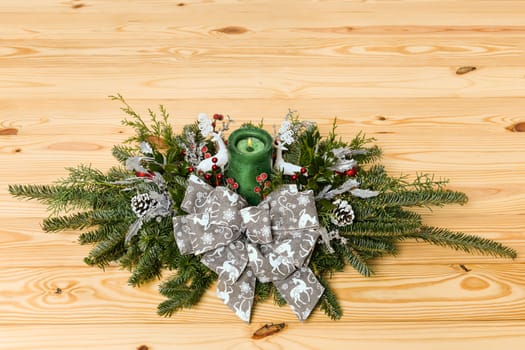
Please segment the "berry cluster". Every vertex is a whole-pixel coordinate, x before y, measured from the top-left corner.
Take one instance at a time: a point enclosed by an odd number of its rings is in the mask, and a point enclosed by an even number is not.
[[[299,178],[299,173],[295,173],[297,174],[291,175],[291,177],[290,177],[292,181],[297,181]],[[306,176],[307,172],[307,168],[303,167],[301,167],[300,172],[300,174]]]
[[[222,180],[224,179],[224,175],[221,171],[222,169],[216,164],[218,161],[217,157],[212,157],[211,159],[213,164],[211,171],[204,174],[200,170],[198,175],[203,177],[207,182],[213,186],[218,186],[222,184]],[[190,165],[187,169],[189,173],[195,173],[195,167]],[[210,157],[209,153],[204,153],[207,155],[206,158]],[[203,152],[205,152],[206,147],[203,147]]]
[[[227,178],[226,183],[226,185],[230,190],[235,191],[239,188],[239,184],[232,178]]]
[[[268,174],[264,172],[256,176],[256,180],[259,185],[254,187],[254,192],[259,194],[263,200],[267,195],[268,195],[271,189],[271,182],[268,178]]]
[[[222,121],[224,120],[224,116],[221,114],[214,114],[213,116],[213,120],[212,124],[211,124],[214,130],[215,130],[217,123],[217,121]]]

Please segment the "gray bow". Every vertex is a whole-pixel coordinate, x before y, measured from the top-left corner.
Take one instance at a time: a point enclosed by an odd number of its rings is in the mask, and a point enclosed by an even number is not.
[[[222,186],[214,188],[193,175],[189,180],[187,190],[181,208],[190,214],[173,218],[175,239],[182,254],[202,254],[202,262],[218,274],[217,294],[242,320],[249,322],[252,308],[256,279],[262,282],[273,282],[279,292],[288,303],[301,321],[307,318],[324,292],[324,288],[318,281],[313,273],[307,266],[320,233],[315,202],[312,191],[298,192],[295,185],[284,186],[273,192],[256,207],[248,207],[244,198]]]

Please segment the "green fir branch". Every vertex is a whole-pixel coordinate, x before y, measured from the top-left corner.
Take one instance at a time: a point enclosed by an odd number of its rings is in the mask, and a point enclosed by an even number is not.
[[[331,288],[328,282],[325,278],[321,276],[317,276],[318,279],[325,289],[325,290],[319,301],[320,308],[330,319],[335,320],[339,320],[343,315],[343,310],[334,292]]]
[[[356,160],[359,164],[364,165],[372,163],[382,158],[382,151],[380,147],[378,146],[371,146],[373,147],[369,147],[362,149],[367,152],[366,153],[360,154],[355,154],[352,158]]]
[[[122,164],[124,165],[127,159],[138,155],[138,153],[137,148],[126,145],[114,145],[112,149],[112,154],[114,158]]]
[[[191,283],[187,284],[183,283],[177,283],[177,277],[172,278],[161,285],[160,289],[160,293],[168,299],[159,304],[157,312],[160,316],[170,317],[175,312],[184,308],[190,308],[199,302],[202,296],[216,279],[217,275],[203,265],[199,270],[199,275],[195,276]]]
[[[55,185],[27,185],[25,184],[21,185],[17,184],[13,185],[8,185],[8,190],[12,196],[21,199],[32,200],[36,200],[44,204],[48,204],[49,200],[53,198],[61,190],[61,186]]]
[[[100,225],[95,229],[85,232],[81,233],[78,238],[79,243],[82,245],[93,244],[105,240],[109,237],[113,235],[122,233],[127,231],[128,226],[124,223],[111,223],[113,224]]]
[[[138,260],[135,266],[129,279],[128,278],[128,283],[133,286],[139,286],[143,284],[151,281],[155,279],[159,279],[161,277],[162,273],[163,264],[161,259],[162,253],[158,245],[153,245],[144,251],[142,255]]]
[[[447,229],[427,226],[423,226],[420,230],[406,237],[411,238],[419,239],[432,244],[450,248],[472,254],[479,253],[485,255],[490,255],[496,257],[503,257],[515,259],[517,256],[517,252],[512,248],[505,246],[498,242],[477,236],[458,232],[453,232]]]
[[[97,225],[112,224],[118,223],[123,221],[131,224],[132,218],[127,210],[121,210],[118,208],[111,210],[93,210],[67,215],[46,218],[43,222],[43,230],[47,232],[56,232],[64,230],[80,230]]]
[[[254,305],[258,304],[256,303],[261,303],[269,299],[272,295],[272,286],[274,286],[270,283],[263,283],[256,279],[256,283],[254,295]]]
[[[275,286],[275,285],[272,284],[272,291],[274,303],[280,307],[281,307],[287,304],[287,302]]]
[[[170,317],[177,311],[186,308],[190,308],[196,304],[200,300],[201,296],[205,293],[205,289],[193,289],[188,287],[184,287],[180,286],[177,290],[172,290],[171,297],[165,300],[158,305],[157,312],[158,316]]]
[[[365,188],[379,191],[383,193],[385,192],[399,190],[405,188],[409,184],[407,180],[407,176],[393,177],[388,175],[384,166],[379,164],[374,164],[368,170],[361,169],[358,174],[358,179],[360,183],[362,188]]]
[[[427,206],[431,205],[438,206],[442,206],[446,204],[465,204],[468,199],[464,193],[448,190],[422,190],[420,191],[405,191],[382,193],[377,197],[369,199],[364,199],[370,206],[404,206],[408,207],[419,206]]]
[[[348,237],[349,244],[357,250],[362,252],[373,257],[378,257],[386,255],[397,255],[397,248],[394,240],[390,240],[385,237],[379,237],[359,236],[357,237],[353,236]]]
[[[340,228],[341,232],[346,235],[369,236],[382,237],[397,236],[410,233],[419,228],[421,225],[420,221],[417,221],[409,219],[397,219],[389,218],[388,222],[379,219],[372,221],[357,221],[349,225]]]
[[[336,249],[336,255],[326,249],[314,249],[312,256],[311,261],[309,265],[313,272],[317,275],[323,275],[328,274],[331,276],[333,273],[341,271],[344,269],[346,263],[344,254]]]
[[[139,143],[147,140],[148,136],[152,134],[150,129],[142,118],[127,102],[122,95],[118,94],[113,96],[109,96],[110,99],[118,101],[124,106],[120,109],[129,116],[129,119],[124,119],[122,122],[123,125],[131,127],[135,130],[136,135],[129,138],[124,143],[130,143],[135,142]]]
[[[88,256],[84,260],[86,264],[103,268],[107,266],[112,262],[118,261],[125,253],[126,249],[124,242],[125,231],[124,233],[115,234],[111,235],[108,239],[101,242],[96,245],[90,252]]]
[[[357,271],[363,276],[370,277],[373,273],[373,269],[369,265],[366,257],[362,255],[362,254],[349,244],[345,245],[332,243],[332,245],[337,254],[343,256],[348,263]]]

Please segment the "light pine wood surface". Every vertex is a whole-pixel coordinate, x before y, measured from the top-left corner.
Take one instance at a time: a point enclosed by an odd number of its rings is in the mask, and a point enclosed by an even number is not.
[[[0,13],[0,349],[104,349],[108,350],[219,349],[524,349],[525,340],[525,2],[518,0],[487,1],[469,0],[352,1],[74,0],[1,0]],[[391,173],[413,175],[420,170],[451,179],[450,188],[466,192],[471,199],[467,205],[419,210],[427,223],[495,239],[517,249],[520,255],[515,261],[466,254],[414,242],[402,243],[399,255],[375,261],[376,276],[366,279],[351,270],[333,275],[332,281],[346,313],[341,321],[329,321],[319,309],[304,323],[298,322],[288,307],[280,308],[269,302],[255,307],[252,324],[244,324],[209,290],[199,305],[167,319],[156,316],[156,306],[162,299],[155,283],[136,289],[126,285],[128,273],[114,266],[103,271],[83,265],[82,260],[90,248],[76,244],[76,233],[44,234],[39,226],[47,211],[40,204],[15,200],[7,194],[8,183],[49,183],[67,173],[63,168],[83,163],[106,169],[115,163],[110,154],[111,146],[124,140],[132,132],[121,125],[120,105],[106,97],[120,92],[141,113],[162,103],[169,109],[175,128],[194,121],[199,112],[230,114],[239,124],[264,118],[266,125],[279,123],[289,108],[298,110],[303,118],[317,121],[326,134],[334,117],[338,117],[340,135],[349,138],[362,129],[384,149],[384,163]],[[251,334],[266,322],[287,322],[283,332],[261,340],[251,340]],[[478,69],[463,75],[455,74],[460,66],[474,66]]]

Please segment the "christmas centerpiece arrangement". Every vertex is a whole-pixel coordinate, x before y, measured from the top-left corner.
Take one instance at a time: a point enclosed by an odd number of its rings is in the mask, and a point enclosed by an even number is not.
[[[382,165],[376,163],[380,157],[380,149],[360,132],[348,142],[336,136],[336,124],[327,136],[323,138],[316,123],[300,120],[295,112],[289,112],[280,126],[274,126],[272,135],[260,125],[244,124],[226,136],[232,121],[229,116],[200,114],[195,123],[174,131],[164,107],[160,106],[160,116],[150,110],[150,126],[119,96],[112,97],[122,102],[129,117],[123,123],[134,128],[137,134],[124,144],[113,147],[113,155],[122,164],[103,172],[85,165],[69,169],[69,176],[51,185],[11,185],[9,190],[14,196],[38,200],[48,205],[52,215],[43,222],[44,231],[80,230],[79,243],[94,245],[85,263],[103,267],[115,262],[132,272],[128,283],[137,286],[168,275],[160,286],[160,293],[168,298],[158,306],[158,314],[168,316],[176,311],[196,304],[207,289],[216,281],[216,294],[241,319],[249,323],[253,305],[272,297],[278,305],[288,304],[300,320],[306,320],[316,305],[334,320],[340,318],[343,312],[328,281],[330,276],[349,264],[365,277],[372,274],[370,259],[396,253],[396,242],[413,239],[468,252],[515,258],[515,251],[494,241],[423,224],[420,214],[406,209],[410,207],[466,203],[466,194],[446,189],[446,181],[421,174],[412,179],[389,176]]]

